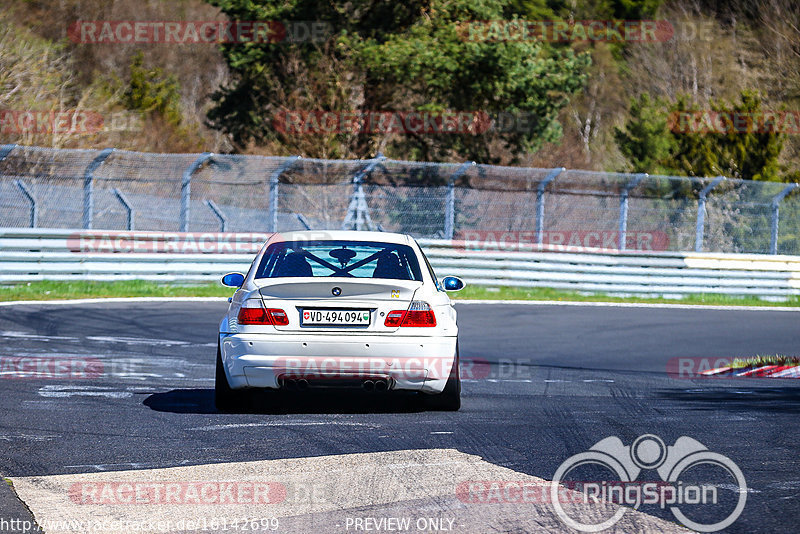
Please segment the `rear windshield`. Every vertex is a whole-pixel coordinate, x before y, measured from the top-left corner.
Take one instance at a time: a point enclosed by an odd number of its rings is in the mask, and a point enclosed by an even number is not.
[[[423,281],[418,260],[412,248],[406,245],[362,241],[322,240],[311,241],[280,242],[270,245],[263,257],[256,274],[256,278],[311,277],[345,277]]]

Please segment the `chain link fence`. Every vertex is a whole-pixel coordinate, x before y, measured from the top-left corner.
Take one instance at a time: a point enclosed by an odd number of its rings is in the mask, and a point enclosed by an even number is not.
[[[597,172],[576,170],[505,167],[473,164],[441,164],[391,160],[381,157],[370,160],[333,160],[209,154],[157,154],[110,150],[70,150],[4,145],[0,146],[0,227],[85,228],[120,230],[262,232],[310,229],[371,229],[406,233],[419,237],[494,242],[500,249],[540,243],[636,250],[701,251],[800,255],[800,189],[797,184]]]

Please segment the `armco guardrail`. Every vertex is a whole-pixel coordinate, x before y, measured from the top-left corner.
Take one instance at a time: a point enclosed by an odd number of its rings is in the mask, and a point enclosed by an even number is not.
[[[778,298],[800,294],[800,256],[622,251],[535,244],[526,250],[491,250],[475,248],[475,243],[444,240],[419,240],[439,275],[450,274],[462,277],[467,283],[485,286],[543,287],[591,292],[669,295],[712,293]],[[147,280],[163,282],[204,282],[216,280],[225,272],[247,270],[254,254],[270,234],[256,233],[197,233],[115,232],[71,230],[0,229],[0,283],[14,283],[41,280]]]

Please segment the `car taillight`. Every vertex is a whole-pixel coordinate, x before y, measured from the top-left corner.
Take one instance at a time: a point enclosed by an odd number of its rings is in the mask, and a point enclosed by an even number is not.
[[[281,309],[267,309],[267,313],[271,319],[273,325],[278,326],[287,326],[289,323],[288,317],[285,311]]]
[[[406,312],[405,310],[396,310],[388,313],[385,322],[385,326],[390,327],[398,327],[402,322],[404,316]]]
[[[242,307],[238,314],[238,323],[244,325],[262,325],[285,326],[289,324],[288,316],[284,310],[280,309],[267,309],[260,306],[256,307]]]
[[[396,310],[388,313],[385,322],[385,326],[390,327],[436,327],[436,321],[434,313],[429,304],[423,301],[413,301],[407,310]]]

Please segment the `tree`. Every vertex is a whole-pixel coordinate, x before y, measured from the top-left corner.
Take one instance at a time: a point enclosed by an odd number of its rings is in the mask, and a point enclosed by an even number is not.
[[[160,68],[148,69],[144,67],[144,53],[138,52],[131,61],[129,86],[125,90],[123,96],[124,103],[128,109],[144,112],[155,112],[160,114],[167,123],[177,126],[181,123],[180,100],[180,87],[174,76],[166,76]]]
[[[537,149],[544,140],[556,140],[562,131],[556,115],[583,85],[590,60],[588,55],[530,40],[518,42],[477,39],[465,35],[463,21],[491,21],[546,12],[545,2],[523,2],[464,0],[441,3],[428,0],[406,3],[384,2],[279,2],[275,0],[212,0],[233,20],[313,20],[326,22],[336,31],[323,43],[252,43],[223,46],[223,53],[236,82],[214,94],[215,105],[209,115],[211,125],[229,134],[238,147],[276,141],[288,152],[300,149],[304,155],[334,157],[369,156],[380,150],[390,156],[430,159],[473,159],[485,162],[499,161],[494,147],[501,146],[513,156]],[[288,135],[275,129],[271,121],[281,110],[374,111],[479,112],[489,114],[504,112],[526,116],[525,126],[479,133],[439,133],[405,134],[353,131],[315,137]]]
[[[646,93],[637,100],[632,100],[629,112],[630,118],[623,129],[615,129],[615,141],[635,171],[696,176],[710,176],[719,175],[750,180],[780,181],[779,159],[785,135],[776,131],[770,131],[763,119],[762,101],[759,94],[751,91],[741,91],[738,104],[721,100],[711,102],[710,110],[700,110],[687,95],[679,95],[674,103],[668,104],[660,100],[652,101]]]
[[[783,144],[784,135],[777,132],[765,131],[759,117],[763,111],[761,98],[757,93],[750,91],[741,91],[739,103],[720,101],[711,102],[711,112],[719,123],[718,130],[706,131],[702,128],[695,132],[672,131],[677,144],[672,158],[678,170],[696,176],[724,175],[728,177],[752,180],[780,181],[778,160]],[[696,107],[683,95],[672,107],[673,113],[690,112]],[[732,117],[749,118],[746,127],[732,123]],[[699,120],[704,121],[703,116],[704,112],[700,112]]]
[[[675,145],[675,141],[667,128],[667,117],[664,111],[666,103],[660,99],[652,100],[648,93],[644,93],[637,99],[632,99],[630,103],[629,117],[623,129],[615,128],[614,137],[619,149],[630,163],[634,172],[642,172],[657,173],[663,171],[662,165],[669,160]]]

